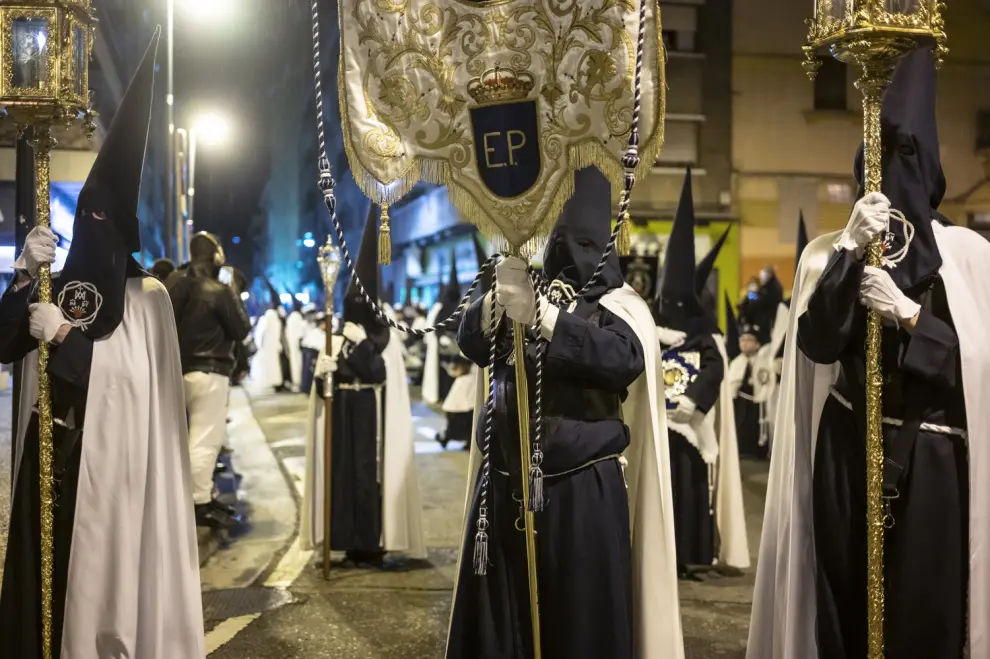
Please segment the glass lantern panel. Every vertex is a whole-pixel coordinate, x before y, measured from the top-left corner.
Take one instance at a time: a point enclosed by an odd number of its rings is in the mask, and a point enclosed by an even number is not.
[[[919,0],[885,0],[884,3],[886,12],[896,14],[914,14],[920,9],[921,1]]]
[[[79,26],[73,26],[73,73],[74,91],[79,96],[85,96],[87,92],[86,85],[87,44],[86,33],[83,27]]]
[[[830,10],[831,17],[837,20],[841,20],[845,18],[847,10],[847,0],[831,0],[830,5]]]
[[[12,39],[13,83],[14,87],[43,90],[47,88],[49,75],[48,65],[49,29],[48,19],[33,17],[19,17],[13,20]]]

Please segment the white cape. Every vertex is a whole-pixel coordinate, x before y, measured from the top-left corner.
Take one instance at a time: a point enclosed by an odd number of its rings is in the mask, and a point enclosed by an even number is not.
[[[450,390],[442,405],[442,411],[446,413],[464,413],[474,411],[476,403],[475,399],[478,381],[481,376],[481,369],[473,364],[469,372],[454,379]]]
[[[174,314],[168,294],[159,280],[150,277],[127,280],[123,320],[109,337],[94,343],[86,409],[62,637],[61,659],[92,659],[96,657],[125,657],[145,659],[202,659],[205,655],[198,547],[193,509],[183,384]],[[19,418],[28,419],[37,397],[37,352],[32,352],[23,362],[23,384]],[[14,479],[20,464],[27,423],[19,424]]]
[[[719,399],[708,416],[713,418],[719,445],[716,488],[715,515],[719,536],[719,564],[742,569],[750,567],[750,555],[746,525],[733,398],[729,378],[724,376],[721,384]],[[725,373],[729,371],[724,337],[717,333],[714,337],[722,357]]]
[[[679,603],[671,484],[669,468],[669,448],[665,415],[659,413],[656,405],[658,386],[662,386],[662,366],[653,318],[645,302],[628,284],[602,297],[601,305],[620,318],[632,328],[643,346],[646,369],[643,375],[629,387],[627,399],[623,405],[623,417],[630,430],[631,443],[624,455],[628,462],[626,470],[631,521],[634,599],[634,632],[637,659],[684,659],[684,652]],[[476,442],[472,442],[468,487],[465,505],[465,521],[472,498],[481,458]],[[478,382],[475,415],[484,409],[486,377],[483,370]],[[470,559],[473,548],[467,545],[460,552],[457,575],[465,555]]]
[[[392,552],[402,552],[412,558],[426,559],[426,551],[418,473],[415,462],[414,433],[406,372],[399,343],[393,335],[383,355],[387,373],[385,397],[384,459],[382,493],[383,549]],[[300,529],[300,535],[304,548],[311,549],[323,542],[324,460],[324,401],[317,397],[315,382],[311,391],[307,432],[305,477]],[[339,352],[342,341],[341,337],[334,336],[334,353]]]
[[[281,320],[276,310],[270,308],[258,321],[255,328],[255,343],[258,348],[257,354],[253,357],[251,367],[251,377],[254,382],[264,387],[275,387],[283,384],[280,357],[282,350],[282,327]]]
[[[435,332],[431,332],[424,337],[425,353],[425,359],[422,378],[422,398],[427,404],[434,405],[439,403],[439,345],[437,336]],[[434,327],[442,306],[438,301],[429,311],[426,318],[426,327]]]
[[[301,347],[301,342],[308,328],[303,315],[298,311],[292,311],[286,321],[285,331],[292,383],[295,387],[299,386],[302,380],[303,363]]]
[[[816,625],[815,556],[812,499],[813,460],[822,407],[837,373],[837,365],[816,366],[797,349],[796,341],[787,341],[786,346],[767,499],[747,654],[748,659],[819,659],[815,638]],[[970,529],[969,656],[975,659],[990,659],[990,518],[986,515],[990,502],[990,405],[990,355],[986,348],[985,333],[990,320],[990,250],[990,244],[968,229],[932,224],[943,263],[940,271],[959,341],[968,429],[970,484]],[[800,260],[788,323],[788,336],[795,336],[797,323],[833,250],[832,246],[838,232],[817,238],[809,244]]]

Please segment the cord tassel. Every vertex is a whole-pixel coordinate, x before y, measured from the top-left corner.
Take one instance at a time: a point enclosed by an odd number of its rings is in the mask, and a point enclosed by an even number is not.
[[[391,242],[389,221],[388,204],[383,204],[381,208],[381,216],[378,243],[378,262],[382,265],[391,265]]]
[[[489,552],[487,528],[488,528],[488,522],[486,517],[480,517],[477,524],[478,530],[475,537],[475,543],[473,561],[474,573],[479,576],[486,576],[489,562]]]
[[[534,464],[531,468],[530,473],[530,503],[529,507],[532,512],[542,512],[545,506],[544,482],[545,478],[543,470],[538,466]]]
[[[630,217],[628,212],[624,212],[621,217],[619,231],[616,242],[616,251],[619,256],[629,256],[631,249],[630,222]]]

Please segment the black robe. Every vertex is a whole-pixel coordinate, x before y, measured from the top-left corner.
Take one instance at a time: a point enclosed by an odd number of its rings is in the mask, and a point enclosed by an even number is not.
[[[11,507],[9,533],[0,600],[0,653],[6,659],[36,659],[41,656],[40,518],[38,416],[35,412],[29,420]],[[48,371],[51,383],[53,416],[61,421],[71,417],[76,430],[71,430],[57,424],[53,425],[55,493],[53,604],[53,657],[59,657],[79,470],[82,451],[83,428],[93,344],[81,331],[71,330],[60,345],[51,347]],[[33,286],[29,285],[18,291],[8,290],[0,301],[0,363],[8,364],[22,359],[38,347],[28,330],[29,305],[33,300]]]
[[[715,526],[711,496],[709,467],[698,450],[680,433],[669,428],[670,462],[678,566],[681,571],[688,565],[711,565],[716,557]],[[678,352],[700,352],[700,366],[697,378],[687,389],[684,395],[695,402],[697,411],[707,415],[717,401],[725,371],[722,356],[712,334],[700,333],[688,337],[683,345],[677,348]]]
[[[737,436],[740,457],[763,459],[767,457],[768,451],[768,446],[760,444],[761,429],[760,419],[761,415],[760,404],[752,399],[754,393],[752,356],[747,359],[747,364],[742,383],[733,402]]]
[[[904,293],[924,306],[913,334],[886,325],[883,333],[884,417],[905,421],[903,427],[884,423],[885,456],[892,457],[910,448],[906,471],[894,483],[900,496],[890,502],[893,525],[885,532],[885,642],[887,659],[960,659],[966,643],[968,572],[968,474],[966,441],[959,434],[935,432],[917,426],[922,422],[964,430],[966,426],[958,342],[941,279],[936,275]],[[860,659],[866,655],[865,396],[865,310],[857,301],[864,266],[846,252],[833,254],[799,322],[798,346],[816,364],[840,363],[840,377],[822,412],[814,462],[813,507],[817,564],[817,634],[820,657],[832,659]]]
[[[384,386],[379,395],[369,386],[386,384],[386,368],[380,347],[369,338],[356,345],[346,342],[337,360],[338,368],[334,375],[333,423],[331,548],[346,551],[350,557],[360,561],[381,552],[382,520],[381,453],[384,449],[384,436],[379,447],[377,419],[384,421],[384,408],[376,407],[384,402]],[[355,386],[368,387],[360,389],[349,388]]]
[[[633,659],[633,590],[628,498],[618,456],[629,445],[629,431],[621,420],[621,403],[627,388],[644,370],[643,350],[632,328],[595,302],[581,302],[575,313],[560,312],[552,339],[546,349],[543,387],[545,422],[544,449],[546,508],[535,514],[542,645],[542,656],[575,659]],[[506,362],[512,346],[506,320],[497,336],[495,432],[491,444],[491,483],[488,498],[490,560],[486,577],[474,575],[472,562],[481,484],[479,477],[470,509],[446,655],[447,659],[526,659],[533,656],[524,534],[514,527],[520,515],[521,487],[514,368]],[[487,366],[490,344],[482,332],[480,299],[469,308],[459,328],[458,343],[466,356],[480,366]],[[531,402],[534,398],[533,341],[529,344],[527,366]],[[485,434],[482,414],[476,438],[480,445]]]

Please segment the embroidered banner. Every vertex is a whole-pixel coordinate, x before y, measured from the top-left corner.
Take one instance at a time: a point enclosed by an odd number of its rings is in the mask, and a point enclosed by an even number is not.
[[[464,217],[501,246],[520,246],[546,235],[573,190],[573,171],[594,164],[620,187],[622,164],[633,119],[635,62],[640,20],[638,0],[491,0],[484,2],[449,0],[340,0],[341,58],[338,80],[345,149],[359,187],[377,204],[396,202],[420,180],[446,185],[450,199]],[[648,174],[662,146],[665,88],[658,0],[647,1],[640,125],[640,177]]]

